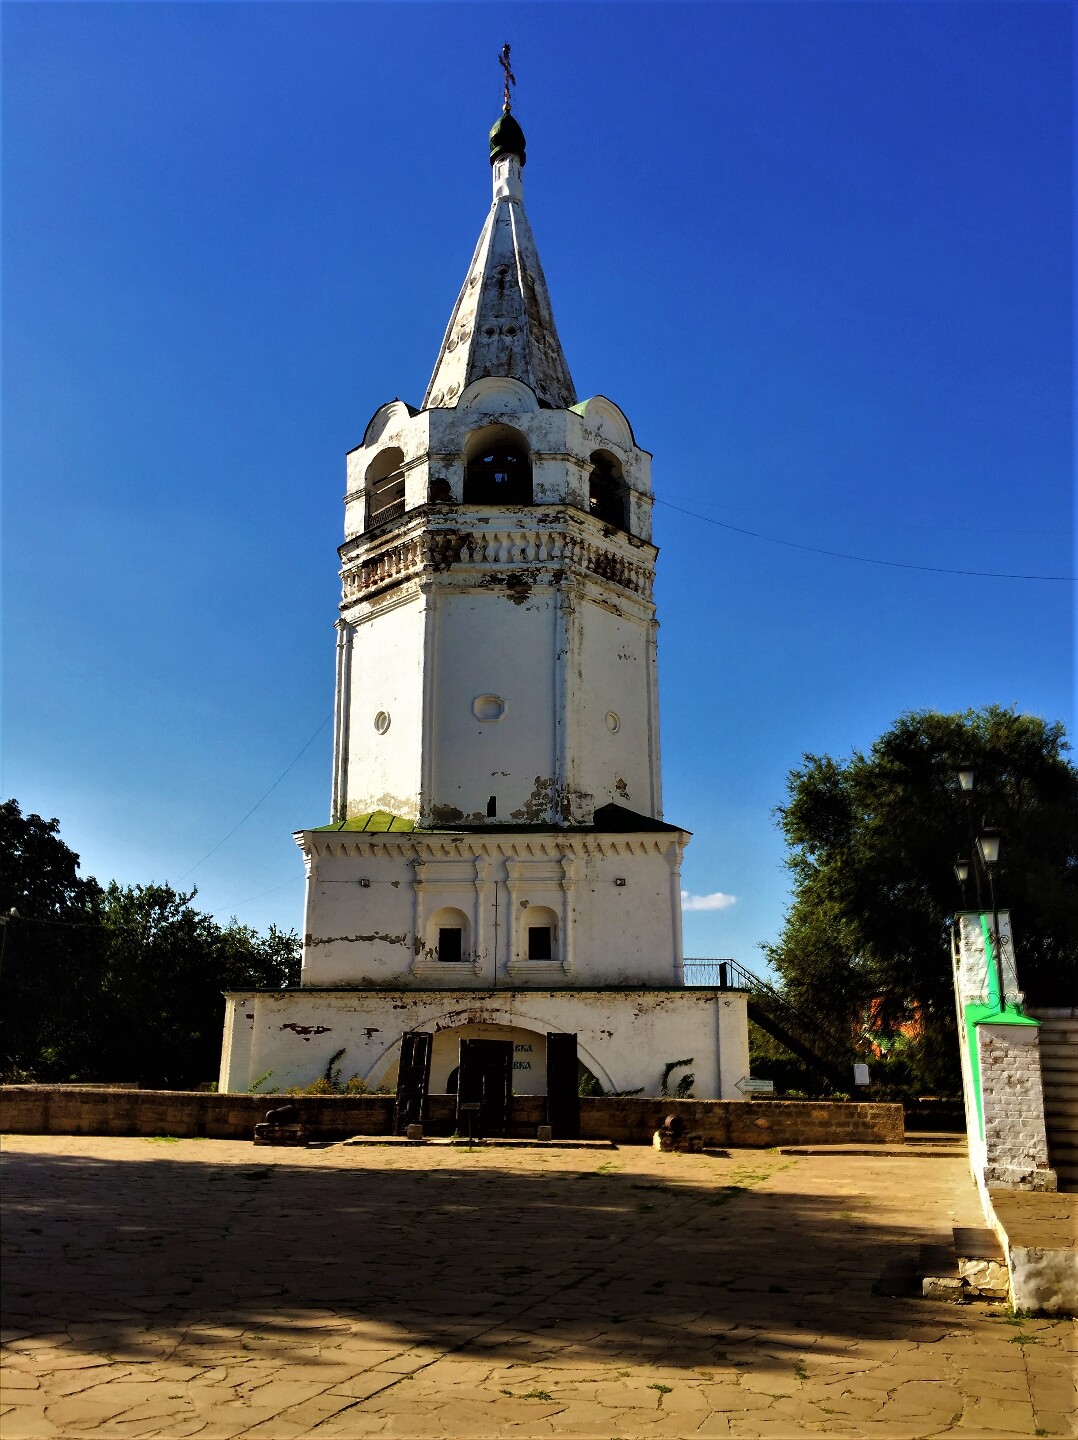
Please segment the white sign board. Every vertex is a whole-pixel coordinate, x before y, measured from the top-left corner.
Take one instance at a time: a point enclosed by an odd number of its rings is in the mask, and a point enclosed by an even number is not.
[[[868,1086],[870,1082],[868,1065],[864,1063],[855,1063],[853,1067],[855,1086]]]
[[[736,1083],[736,1088],[744,1094],[772,1094],[774,1090],[774,1081],[767,1079],[757,1079],[749,1077],[744,1077]]]

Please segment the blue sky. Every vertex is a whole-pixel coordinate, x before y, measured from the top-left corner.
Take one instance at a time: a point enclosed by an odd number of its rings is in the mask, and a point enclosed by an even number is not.
[[[526,199],[578,393],[611,395],[654,457],[665,816],[695,832],[684,869],[686,889],[735,903],[686,913],[686,952],[754,962],[780,928],[788,887],[773,812],[803,751],[848,755],[910,708],[959,709],[996,702],[1074,724],[1073,587],[1060,581],[983,578],[944,571],[1073,575],[1072,120],[1073,11],[1064,3],[850,3],[572,4],[8,4],[4,10],[4,793],[49,816],[100,880],[197,882],[200,906],[257,926],[302,927],[302,865],[290,832],[328,819],[334,635],[345,454],[384,399],[420,400],[490,198],[485,133],[500,111],[498,48],[512,41],[519,117],[529,139]]]

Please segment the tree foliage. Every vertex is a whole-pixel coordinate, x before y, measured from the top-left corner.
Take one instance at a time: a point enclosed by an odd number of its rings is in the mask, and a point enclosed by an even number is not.
[[[952,867],[960,853],[969,856],[973,833],[990,823],[1004,832],[996,885],[998,905],[1011,911],[1020,981],[1031,1002],[1072,1004],[1078,983],[1078,771],[1068,760],[1064,727],[996,706],[958,714],[918,711],[903,716],[871,748],[844,761],[809,754],[788,779],[788,802],[776,812],[789,846],[795,894],[780,940],[766,950],[787,995],[835,1053],[847,1036],[850,1049],[895,1049],[922,1085],[954,1083],[956,1060],[949,928],[963,902]],[[975,791],[968,798],[959,788],[956,771],[964,763],[975,769]],[[924,1036],[915,1056],[908,1043],[910,1030]],[[969,909],[978,907],[971,887]]]
[[[0,991],[0,1057],[7,1073],[54,1080],[134,1080],[144,1085],[191,1086],[217,1074],[222,1033],[224,989],[279,988],[299,982],[298,937],[273,928],[264,936],[234,921],[225,927],[192,906],[196,891],[182,892],[164,884],[100,887],[94,879],[78,877],[79,857],[60,840],[58,821],[23,815],[11,800],[2,807],[4,851],[0,864],[0,914],[5,915]]]

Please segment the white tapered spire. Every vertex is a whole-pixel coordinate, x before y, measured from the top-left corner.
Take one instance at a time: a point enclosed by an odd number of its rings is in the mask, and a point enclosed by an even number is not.
[[[532,232],[523,206],[522,169],[525,162],[524,133],[507,109],[489,135],[493,176],[493,200],[463,286],[451,316],[422,408],[454,407],[463,389],[479,378],[506,376],[530,386],[544,407],[566,409],[576,403],[576,393],[556,329],[547,288]]]

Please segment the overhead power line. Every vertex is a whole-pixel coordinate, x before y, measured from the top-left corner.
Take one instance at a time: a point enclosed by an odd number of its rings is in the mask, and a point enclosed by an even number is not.
[[[260,807],[303,756],[332,718],[332,712],[330,712],[294,758],[261,797],[232,829],[176,882],[181,883],[222,847]]]
[[[242,901],[218,907],[212,912],[215,918],[229,912],[235,912],[256,900],[304,880],[306,876],[302,874],[293,877],[279,884],[247,897]]]
[[[961,569],[904,562],[837,551],[771,536],[709,517],[664,500],[656,499],[655,503],[714,526],[766,542],[815,554],[893,568],[970,577],[1031,581],[1072,582],[1078,577],[1066,575],[1026,574]]]

